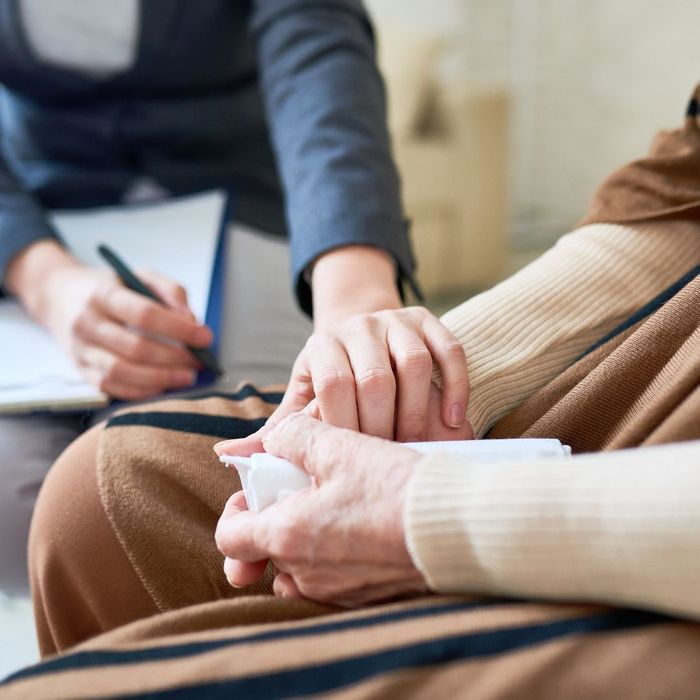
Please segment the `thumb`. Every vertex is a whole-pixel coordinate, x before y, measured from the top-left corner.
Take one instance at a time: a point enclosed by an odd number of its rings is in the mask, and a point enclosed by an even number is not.
[[[309,474],[318,478],[319,483],[328,480],[336,470],[344,471],[351,461],[360,441],[372,439],[355,432],[331,426],[302,413],[296,413],[289,416],[268,432],[263,439],[263,446],[267,452],[286,459],[301,467]]]
[[[269,432],[289,415],[302,411],[314,400],[313,388],[303,352],[297,360],[292,371],[292,376],[280,404],[270,416],[263,427],[245,438],[222,441],[213,447],[217,455],[245,456],[264,451],[263,442]],[[311,411],[317,410],[311,407]]]
[[[233,456],[247,456],[264,451],[263,440],[268,433],[287,416],[303,409],[307,406],[308,402],[306,398],[302,393],[292,390],[291,384],[285,392],[281,403],[269,417],[263,426],[247,437],[222,441],[214,445],[214,450],[218,456],[226,455]]]
[[[215,444],[213,448],[216,454],[220,457],[224,455],[246,457],[263,451],[262,441],[262,437],[267,426],[266,424],[257,431],[244,438],[225,440]]]

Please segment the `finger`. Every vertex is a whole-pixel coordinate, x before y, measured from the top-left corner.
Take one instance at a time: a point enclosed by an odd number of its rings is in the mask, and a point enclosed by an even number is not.
[[[163,389],[155,387],[141,387],[105,380],[104,381],[97,371],[92,372],[84,369],[83,373],[91,384],[107,395],[117,399],[129,401],[137,401],[152,398],[162,393]]]
[[[95,345],[88,345],[78,349],[78,359],[81,365],[96,370],[101,378],[99,384],[100,388],[107,384],[118,385],[128,385],[159,390],[174,388],[184,388],[192,385],[196,379],[196,374],[193,370],[139,365]]]
[[[87,313],[81,320],[76,330],[87,343],[97,345],[140,365],[153,365],[184,369],[194,369],[198,367],[199,363],[190,352],[180,346],[158,342],[115,322],[108,317],[102,316],[97,313]]]
[[[230,517],[248,509],[247,502],[246,503],[245,495],[243,490],[239,490],[230,496],[226,503],[221,517]]]
[[[178,283],[151,270],[139,270],[138,275],[156,295],[162,299],[167,306],[194,320],[195,316],[189,308],[186,289]]]
[[[269,558],[269,552],[263,543],[270,541],[266,538],[269,508],[259,513],[252,513],[246,510],[240,510],[234,513],[231,508],[228,513],[222,515],[218,522],[215,534],[215,539],[217,547],[221,553],[230,558],[245,562],[259,562]]]
[[[314,337],[308,351],[309,370],[312,381],[314,394],[317,399],[322,420],[335,426],[355,430],[359,430],[359,423],[355,391],[355,381],[352,369],[345,350],[336,339],[325,335],[319,335]]]
[[[394,433],[394,420],[396,385],[385,337],[381,335],[375,319],[368,319],[364,332],[351,335],[345,340],[344,344],[354,376],[359,429],[362,433],[392,440]],[[353,427],[343,425],[340,427]]]
[[[426,592],[428,589],[426,585],[415,582],[405,583],[395,582],[378,585],[370,585],[366,587],[359,588],[354,591],[327,597],[323,602],[335,604],[342,607],[353,608],[372,603],[376,603],[400,598],[418,593]]]
[[[257,582],[263,575],[267,567],[268,560],[263,560],[256,562],[244,562],[226,557],[224,561],[224,573],[230,585],[235,588],[243,588],[251,585]]]
[[[280,572],[275,578],[273,582],[273,591],[276,596],[291,599],[299,599],[303,597],[292,577],[288,573]]]
[[[317,420],[321,419],[319,406],[318,402],[315,398],[313,401],[309,403],[303,411],[304,414],[308,416]]]
[[[297,358],[292,369],[290,380],[280,404],[270,417],[268,421],[271,427],[275,425],[288,415],[303,410],[315,397],[308,361],[308,353],[305,347]]]
[[[218,456],[226,455],[231,456],[247,456],[264,451],[263,440],[267,433],[287,416],[296,410],[301,410],[309,403],[303,390],[295,391],[288,388],[282,402],[269,417],[263,426],[253,433],[243,438],[225,440],[215,444],[213,448]]]
[[[215,444],[213,448],[217,456],[233,456],[248,457],[254,454],[264,451],[262,439],[266,431],[264,426],[251,434],[243,438],[225,440]]]
[[[426,341],[432,355],[440,367],[443,378],[442,414],[444,423],[449,427],[458,428],[464,424],[469,394],[469,383],[467,363],[463,347],[450,331],[434,317],[427,317],[423,323],[423,328]]]
[[[317,477],[319,482],[325,481],[337,470],[341,471],[353,466],[347,463],[355,458],[361,443],[377,439],[350,430],[337,428],[324,422],[320,422],[301,413],[296,413],[286,418],[266,435],[263,441],[263,445],[266,451],[289,460],[303,468],[310,474]]]
[[[391,325],[388,336],[389,350],[393,359],[398,382],[396,421],[396,440],[403,442],[419,442],[425,439],[428,417],[428,409],[432,372],[432,358],[430,352],[423,339],[412,326],[401,323]]]
[[[93,302],[97,309],[124,324],[131,325],[143,330],[187,344],[199,347],[205,347],[211,344],[213,337],[210,329],[185,316],[154,301],[121,286],[110,285],[97,292]]]

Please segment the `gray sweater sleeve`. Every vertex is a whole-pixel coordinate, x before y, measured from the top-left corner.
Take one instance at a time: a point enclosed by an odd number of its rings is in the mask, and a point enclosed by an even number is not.
[[[56,234],[46,219],[43,209],[37,200],[22,189],[11,173],[11,169],[0,153],[0,291],[2,288],[10,263],[24,248],[41,239],[56,238]],[[2,136],[2,126],[0,122],[0,139]]]
[[[321,254],[341,245],[368,244],[388,251],[396,261],[399,279],[407,279],[415,289],[412,254],[401,205],[399,179],[391,154],[385,116],[385,94],[375,59],[373,33],[361,0],[256,0],[251,27],[258,50],[260,77],[272,139],[284,186],[291,243],[294,286],[303,309],[311,311],[311,292],[303,274],[306,267]]]

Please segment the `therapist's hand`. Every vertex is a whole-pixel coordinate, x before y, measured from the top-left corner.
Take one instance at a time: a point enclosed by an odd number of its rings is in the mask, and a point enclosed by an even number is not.
[[[84,266],[73,259],[53,241],[41,241],[25,252],[11,267],[10,288],[23,302],[31,314],[51,332],[89,380],[102,391],[116,398],[134,400],[155,396],[166,390],[190,386],[195,382],[197,362],[183,344],[205,347],[213,341],[211,331],[198,323],[188,308],[185,291],[174,282],[153,273],[139,271],[139,276],[168,304],[167,308],[124,287],[113,272]]]
[[[449,331],[424,307],[411,307],[356,314],[324,326],[312,335],[296,361],[280,413],[296,412],[316,398],[323,422],[383,438],[414,442],[428,439],[428,410],[434,361],[441,367],[444,383],[439,414],[446,431],[458,431],[464,426],[468,392],[468,376],[463,348]]]
[[[197,323],[187,306],[185,291],[175,283],[152,272],[138,271],[139,277],[168,304],[167,308],[126,288],[112,272],[82,267],[69,273],[57,273],[48,283],[55,291],[54,299],[47,314],[47,324],[59,341],[89,380],[101,390],[116,398],[134,400],[155,396],[166,390],[191,386],[196,380],[197,361],[183,345],[206,347],[212,342],[211,330]]]
[[[295,462],[312,476],[313,486],[288,496],[257,514],[247,511],[242,491],[229,498],[216,530],[217,547],[225,555],[224,572],[232,586],[241,587],[254,583],[263,573],[268,559],[273,561],[279,572],[274,582],[276,595],[295,598],[302,597],[328,603],[351,606],[427,590],[426,582],[413,563],[405,544],[403,512],[407,483],[421,455],[398,444],[328,426],[301,413],[289,417],[269,432],[263,443],[267,451]]]
[[[260,451],[262,439],[271,428],[290,413],[302,411],[313,402],[316,412],[324,422],[383,438],[404,441],[470,439],[474,436],[465,417],[469,394],[467,363],[462,346],[434,315],[422,307],[403,308],[396,287],[394,265],[388,255],[379,250],[361,246],[352,246],[330,252],[317,261],[313,274],[315,331],[297,358],[282,402],[262,429],[244,441],[249,453]],[[444,389],[439,391],[431,381],[434,362],[441,368]]]

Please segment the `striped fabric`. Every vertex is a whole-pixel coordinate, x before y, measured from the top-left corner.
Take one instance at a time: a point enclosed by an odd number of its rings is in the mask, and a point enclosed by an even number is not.
[[[324,613],[314,604],[257,597],[217,602],[178,611],[134,624],[76,648],[73,652],[12,675],[0,688],[2,699],[81,698],[248,698],[263,699],[303,697],[364,698],[478,698],[482,700],[514,698],[653,698],[678,700],[696,698],[700,682],[700,628],[646,612],[589,607],[447,597],[433,597],[350,612]],[[263,625],[251,622],[264,606],[266,616],[278,619]]]
[[[162,613],[105,633],[9,678],[0,688],[0,698],[290,698],[294,697],[535,699],[616,698],[689,700],[700,697],[700,626],[649,612],[585,605],[555,604],[487,598],[430,596],[350,611],[269,596],[270,576],[254,587],[236,591],[226,584],[212,534],[226,498],[240,486],[236,474],[222,469],[210,449],[217,438],[245,436],[258,427],[280,399],[280,391],[243,387],[238,393],[199,400],[168,401],[136,408],[115,417],[101,436],[97,471],[101,503],[139,581]],[[495,432],[560,437],[583,449],[600,449],[645,441],[641,428],[652,425],[655,442],[690,439],[697,430],[700,277],[692,274],[670,300],[662,300],[643,317],[588,354],[497,426]],[[601,415],[605,426],[616,425],[615,431],[597,431]],[[84,599],[61,602],[70,611]],[[109,603],[129,607],[129,597]],[[90,590],[83,599],[99,596],[99,591]]]

